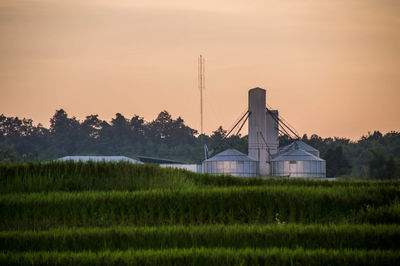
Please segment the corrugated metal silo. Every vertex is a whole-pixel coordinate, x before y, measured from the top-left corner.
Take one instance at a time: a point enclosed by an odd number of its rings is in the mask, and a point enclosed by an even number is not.
[[[273,176],[299,177],[322,178],[326,177],[326,161],[304,150],[300,149],[298,145],[292,145],[291,149],[280,155],[272,160],[272,171]]]
[[[257,176],[258,161],[254,160],[248,156],[234,149],[228,149],[204,161],[202,165],[203,173],[214,174],[221,174],[245,177]]]

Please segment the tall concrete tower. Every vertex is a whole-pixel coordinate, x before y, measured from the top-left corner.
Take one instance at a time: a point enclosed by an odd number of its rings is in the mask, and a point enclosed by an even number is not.
[[[250,113],[249,119],[248,130],[248,153],[249,157],[259,162],[258,171],[259,176],[265,176],[269,174],[269,170],[267,167],[267,162],[268,158],[267,154],[266,129],[266,124],[267,120],[266,113],[266,90],[259,88],[256,88],[249,90],[249,104],[248,109]]]

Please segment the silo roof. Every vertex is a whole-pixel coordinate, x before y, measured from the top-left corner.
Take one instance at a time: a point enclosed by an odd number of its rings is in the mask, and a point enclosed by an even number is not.
[[[301,141],[297,140],[292,143],[279,149],[281,153],[284,153],[290,150],[295,150],[297,145],[297,148],[303,150],[307,152],[319,152],[318,150],[311,146]]]
[[[324,161],[324,160],[304,150],[300,149],[292,149],[280,155],[272,160],[273,161]]]
[[[214,161],[256,161],[254,160],[245,154],[238,151],[234,149],[228,149],[224,151],[204,161],[207,161],[205,162]]]

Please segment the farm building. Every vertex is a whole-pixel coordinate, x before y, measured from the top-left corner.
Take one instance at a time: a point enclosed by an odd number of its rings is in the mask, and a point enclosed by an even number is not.
[[[248,156],[242,153],[242,157],[246,159],[250,167],[245,168],[230,157],[221,155],[234,153],[236,154],[240,152],[232,150],[227,150],[203,162],[203,172],[211,174],[227,174],[246,177],[253,176],[301,177],[326,178],[326,167],[325,160],[320,158],[318,150],[298,140],[298,137],[293,130],[279,115],[278,111],[267,108],[266,99],[266,90],[259,88],[255,88],[248,91],[248,111],[235,126],[243,119],[243,125],[248,119]],[[284,147],[279,148],[279,133],[283,133],[290,136],[288,132],[294,133],[296,137],[292,143]]]
[[[85,162],[90,162],[88,161],[97,162],[129,162],[135,164],[144,164],[140,161],[129,158],[125,156],[64,156],[66,157],[59,158],[58,161],[66,161]]]

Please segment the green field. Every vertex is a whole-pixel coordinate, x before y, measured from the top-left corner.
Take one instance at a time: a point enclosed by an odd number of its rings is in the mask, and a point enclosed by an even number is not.
[[[172,169],[167,169],[146,165],[132,165],[124,163],[61,163],[0,165],[0,265],[66,265],[122,265],[126,264],[145,265],[157,264],[176,265],[220,265],[253,264],[292,265],[400,265],[400,181],[334,181],[245,178],[203,175]]]

